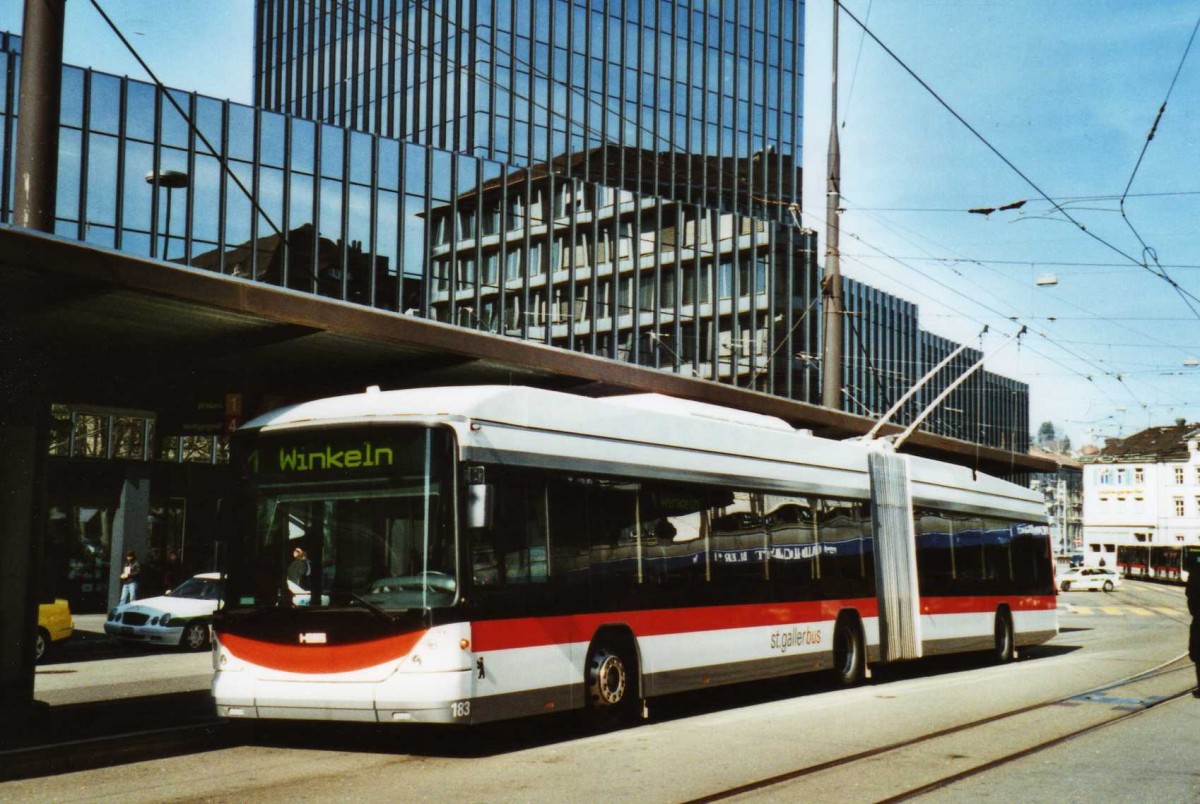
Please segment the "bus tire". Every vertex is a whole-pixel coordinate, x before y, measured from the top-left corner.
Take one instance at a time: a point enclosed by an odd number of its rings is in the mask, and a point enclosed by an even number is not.
[[[586,665],[586,690],[589,719],[597,729],[606,730],[630,724],[638,712],[639,691],[638,675],[635,655],[629,638],[612,633],[597,635],[588,653]]]
[[[995,642],[992,656],[997,664],[1004,664],[1012,662],[1016,655],[1012,618],[1006,610],[999,610],[996,615],[994,628]]]
[[[865,673],[865,653],[861,631],[855,618],[851,616],[844,616],[839,618],[835,627],[833,642],[834,680],[840,686],[853,686],[861,682]]]

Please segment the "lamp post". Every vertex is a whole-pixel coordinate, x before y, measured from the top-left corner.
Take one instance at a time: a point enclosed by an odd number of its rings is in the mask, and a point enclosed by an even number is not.
[[[189,186],[189,176],[185,172],[173,170],[149,171],[145,176],[145,181],[153,187],[165,187],[167,192],[165,238],[162,259],[167,260],[169,256],[170,233],[172,200],[172,191],[176,189],[183,189]]]

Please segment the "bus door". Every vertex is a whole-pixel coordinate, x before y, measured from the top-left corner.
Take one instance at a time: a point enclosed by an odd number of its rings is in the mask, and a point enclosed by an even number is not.
[[[871,516],[878,604],[881,658],[885,661],[920,658],[923,654],[912,507],[907,459],[891,452],[871,451],[868,457],[871,492]]]

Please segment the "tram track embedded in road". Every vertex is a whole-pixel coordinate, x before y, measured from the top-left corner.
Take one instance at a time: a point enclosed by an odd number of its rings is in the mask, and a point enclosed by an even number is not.
[[[823,772],[850,766],[938,739],[980,728],[1012,718],[1056,706],[1072,705],[1085,700],[1094,699],[1102,693],[1135,683],[1183,672],[1191,674],[1193,670],[1186,654],[1182,654],[1152,668],[1079,692],[984,717],[908,739],[790,771],[689,800],[686,804],[706,804],[764,791]],[[1117,714],[1106,720],[1088,725],[986,761],[956,773],[950,774],[884,799],[880,802],[900,802],[947,786],[1123,721],[1165,704],[1191,695],[1191,685],[1183,690],[1158,697],[1141,700],[1135,706],[1117,707]]]

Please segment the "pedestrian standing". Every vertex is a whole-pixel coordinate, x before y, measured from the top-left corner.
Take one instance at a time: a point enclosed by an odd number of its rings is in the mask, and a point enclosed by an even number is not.
[[[138,584],[139,577],[141,570],[140,565],[137,560],[134,551],[128,551],[120,575],[121,588],[120,599],[120,606],[137,600]]]
[[[1189,638],[1189,657],[1196,664],[1197,688],[1193,693],[1193,697],[1200,698],[1200,556],[1191,562],[1186,589],[1186,597],[1189,611],[1192,616]]]

